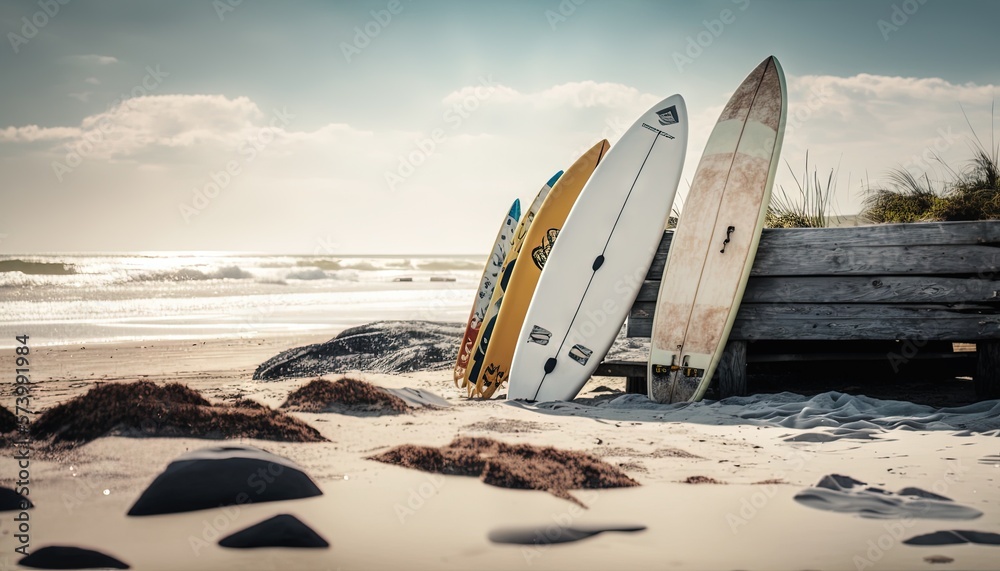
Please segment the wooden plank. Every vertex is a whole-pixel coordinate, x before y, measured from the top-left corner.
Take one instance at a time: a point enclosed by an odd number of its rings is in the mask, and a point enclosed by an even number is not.
[[[977,276],[988,279],[1000,278],[1000,247],[985,245],[926,246],[922,245],[904,246],[868,246],[791,248],[767,247],[762,243],[757,253],[750,276],[866,275],[896,274],[911,275],[941,275],[956,274]],[[661,279],[665,264],[666,252],[657,251],[646,277],[647,281]]]
[[[862,362],[887,360],[890,353],[885,352],[869,353],[842,350],[838,346],[839,342],[831,345],[832,351],[823,353],[797,353],[793,354],[757,353],[747,349],[745,357],[745,363],[814,362]],[[594,374],[596,376],[622,377],[646,375],[647,361],[611,361],[602,363]],[[972,352],[958,353],[945,353],[920,349],[915,355],[908,357],[908,361],[931,361],[941,360],[968,361],[976,359],[976,354]]]
[[[743,297],[743,303],[985,303],[1000,302],[1000,275],[992,279],[974,278],[907,276],[884,276],[816,276],[758,277],[750,279]],[[648,280],[642,284],[636,302],[656,302],[660,282]]]
[[[894,224],[885,224],[851,227],[825,228],[763,229],[760,245],[793,248],[838,246],[836,247],[857,246],[942,245],[1000,244],[1000,220],[940,222]],[[674,231],[667,230],[661,247],[668,245]]]
[[[757,354],[749,353],[747,362],[758,363],[793,362],[860,361],[876,361],[887,360],[888,353],[827,352],[827,353],[791,354]],[[908,361],[929,360],[970,360],[972,353],[945,353],[925,351],[921,349],[915,354],[907,359]]]
[[[984,245],[926,246],[904,246],[803,248],[797,249],[760,247],[751,274],[764,276],[829,274],[842,275],[860,275],[897,274],[912,275],[966,274],[996,277],[1000,272],[1000,247]]]
[[[602,361],[592,375],[597,376],[622,377],[646,375],[646,362],[620,361]]]
[[[925,339],[947,341],[967,341],[985,339],[1000,339],[1000,307],[973,305],[950,307],[943,305],[900,306],[871,304],[742,304],[729,339],[748,340],[851,340]],[[629,320],[629,336],[648,337],[651,333],[653,304],[648,301],[634,304]]]
[[[985,221],[908,223],[909,224],[882,224],[865,226],[832,228],[766,229],[762,232],[761,246],[775,246],[791,248],[816,247],[927,245],[963,245],[1000,243],[1000,221],[991,220]]]
[[[773,250],[803,250],[831,252],[826,256],[838,258],[842,265],[844,261],[865,261],[864,250],[885,247],[989,245],[1000,246],[1000,221],[974,221],[884,225],[844,228],[798,229],[763,229],[760,244],[760,254]],[[658,280],[662,273],[673,232],[666,231],[647,275],[647,279]],[[997,275],[1000,256],[989,266],[983,265],[968,273],[984,272],[979,275]],[[755,275],[771,275],[764,272]]]
[[[725,398],[731,396],[742,396],[747,394],[747,341],[730,340],[726,345],[713,382],[717,382],[719,398]]]
[[[940,303],[1000,303],[1000,275],[992,279],[913,276],[884,276],[869,277],[853,276],[813,277],[759,277],[750,282],[743,298],[744,303],[911,303],[917,304]]]

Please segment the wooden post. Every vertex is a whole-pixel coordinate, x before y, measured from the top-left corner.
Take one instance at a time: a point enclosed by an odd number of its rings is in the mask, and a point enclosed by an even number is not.
[[[626,377],[626,393],[631,394],[641,394],[645,395],[648,394],[647,384],[647,380],[645,376],[637,377],[628,376],[630,377]]]
[[[725,348],[717,370],[719,399],[731,396],[744,396],[747,392],[747,374],[746,370],[747,356],[747,341],[729,340]]]
[[[1000,340],[977,341],[977,366],[974,381],[975,389],[977,398],[984,400],[1000,398]]]

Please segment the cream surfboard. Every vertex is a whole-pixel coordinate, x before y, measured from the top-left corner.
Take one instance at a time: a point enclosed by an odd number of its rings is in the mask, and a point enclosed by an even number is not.
[[[475,384],[468,382],[470,378],[474,379],[478,378],[478,372],[481,368],[491,334],[495,324],[511,274],[516,265],[524,238],[529,229],[532,222],[546,197],[564,172],[559,171],[540,189],[532,203],[522,217],[517,227],[511,249],[505,261],[488,307],[487,312],[475,343],[470,365],[467,367],[464,383],[468,389],[469,397],[475,392]],[[491,394],[481,394],[488,399]]]
[[[456,364],[452,373],[457,387],[465,376],[465,370],[468,364],[478,332],[486,313],[488,305],[503,263],[511,246],[516,226],[520,217],[520,200],[516,199],[502,222],[485,265],[473,303],[467,323],[467,327],[460,345]]]
[[[688,123],[684,98],[674,94],[646,111],[622,136],[583,189],[551,251],[521,329],[511,371],[507,398],[539,401],[573,399],[601,361],[620,330],[651,263],[673,203],[686,152]]]
[[[526,235],[523,244],[525,263],[516,264],[506,289],[505,300],[500,309],[483,358],[483,365],[476,379],[476,395],[492,394],[507,378],[521,326],[543,267],[566,219],[584,186],[610,149],[610,145],[606,140],[602,140],[577,159],[560,178],[547,196]]]
[[[783,138],[787,101],[784,77],[780,64],[770,56],[756,68],[737,89],[725,107],[709,139],[695,174],[670,247],[655,309],[647,376],[649,397],[660,403],[700,400],[704,395],[720,360],[742,298],[756,252],[770,196]]]

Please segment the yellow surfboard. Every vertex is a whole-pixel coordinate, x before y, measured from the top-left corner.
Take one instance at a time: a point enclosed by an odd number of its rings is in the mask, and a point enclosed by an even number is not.
[[[523,256],[531,256],[515,266],[509,280],[503,302],[490,335],[482,365],[474,379],[474,395],[490,397],[507,378],[522,325],[544,264],[560,230],[582,189],[611,146],[607,140],[602,140],[583,155],[564,173],[549,193],[530,226],[522,244]]]
[[[462,383],[468,390],[468,396],[472,396],[475,386],[475,382],[469,382],[470,378],[477,379],[477,372],[481,366],[492,330],[504,298],[506,288],[516,264],[523,240],[527,233],[533,220],[548,194],[563,174],[561,169],[540,189],[532,203],[522,217],[515,233],[512,245],[505,260],[488,306],[486,315],[472,349],[471,359],[468,363]]]

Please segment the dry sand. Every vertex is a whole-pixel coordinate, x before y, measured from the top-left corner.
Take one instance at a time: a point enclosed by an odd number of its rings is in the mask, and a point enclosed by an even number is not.
[[[608,411],[595,414],[573,405],[556,410],[463,398],[446,370],[405,375],[361,374],[357,377],[390,389],[408,387],[438,393],[454,406],[383,416],[306,412],[288,413],[319,430],[328,442],[302,443],[238,440],[291,459],[313,477],[325,495],[313,498],[140,518],[124,516],[133,502],[170,461],[185,452],[220,442],[183,438],[103,437],[69,451],[35,453],[30,465],[30,550],[49,545],[70,545],[98,549],[139,569],[575,569],[1000,569],[1000,547],[986,544],[906,545],[903,540],[949,530],[1000,533],[1000,439],[993,433],[962,435],[950,430],[894,430],[843,438],[834,428],[797,429],[738,420],[711,407],[675,409],[675,413]],[[329,339],[325,336],[206,342],[40,347],[33,350],[33,409],[43,410],[82,394],[100,381],[180,381],[215,403],[248,398],[276,409],[310,378],[263,382],[249,380],[255,367],[282,350]],[[490,437],[509,444],[529,444],[585,452],[609,462],[640,483],[638,487],[570,492],[588,508],[542,491],[501,489],[471,477],[427,473],[367,459],[401,445],[445,446],[458,436]],[[793,499],[831,474],[842,474],[896,494],[909,487],[929,491],[984,514],[972,520],[913,518],[880,519],[811,507]],[[217,540],[279,514],[293,514],[331,543],[329,549],[226,549]],[[0,569],[16,569],[14,512],[5,512],[0,519]],[[578,404],[594,404],[624,391],[623,379],[595,378],[582,390]],[[513,545],[489,540],[512,530],[534,529],[540,546]],[[584,537],[594,528],[642,529],[631,533],[600,533],[579,541],[550,545],[563,538],[559,526],[575,528]],[[18,464],[8,447],[0,460],[0,485],[13,486]],[[3,406],[14,407],[13,383],[0,388]],[[14,370],[12,354],[0,357],[1,370]]]

